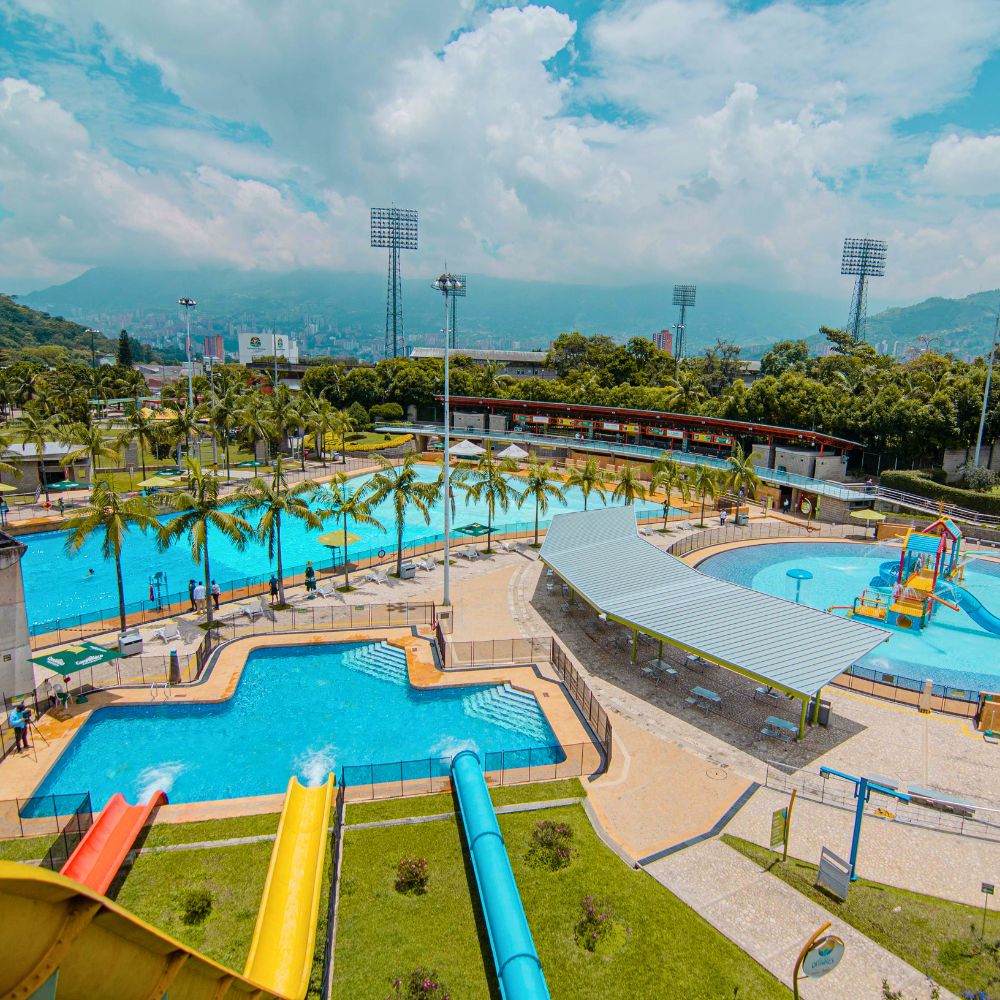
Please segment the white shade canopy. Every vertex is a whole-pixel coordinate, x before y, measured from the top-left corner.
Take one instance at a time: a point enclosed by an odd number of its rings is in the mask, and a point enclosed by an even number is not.
[[[509,459],[518,460],[527,458],[529,453],[515,444],[511,445],[499,453],[497,457]]]
[[[461,457],[477,457],[485,453],[485,449],[475,444],[467,439],[465,439],[458,444],[450,447],[449,451],[451,455]]]

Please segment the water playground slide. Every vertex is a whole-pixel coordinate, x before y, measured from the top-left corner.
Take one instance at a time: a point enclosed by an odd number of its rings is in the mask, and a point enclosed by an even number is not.
[[[1000,635],[1000,619],[986,608],[972,593],[957,584],[949,583],[950,591],[945,590],[942,596],[950,598],[982,628],[994,634]]]
[[[145,804],[130,806],[120,792],[113,795],[67,860],[60,873],[101,894],[106,893],[126,857],[154,809],[168,802],[165,792],[158,790],[152,794]]]
[[[303,787],[293,775],[289,782],[244,976],[263,983],[273,992],[301,1000],[306,994],[312,967],[328,830],[334,790],[332,774],[322,786]]]
[[[463,750],[452,759],[451,771],[494,960],[502,997],[506,1000],[549,1000],[550,996],[534,944],[478,757],[472,750]]]
[[[46,869],[7,861],[0,862],[0,996],[52,998],[56,1000],[92,1000],[103,997],[119,1000],[146,1000],[168,996],[173,1000],[276,1000],[292,1000],[259,983],[253,982],[155,929],[94,890]]]

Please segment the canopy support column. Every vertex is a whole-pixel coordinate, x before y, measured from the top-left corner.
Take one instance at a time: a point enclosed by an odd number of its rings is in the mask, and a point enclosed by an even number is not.
[[[806,718],[809,701],[807,697],[802,698],[802,703],[799,726],[798,737],[800,740],[804,738],[805,734]]]
[[[631,661],[634,665],[637,662],[638,654],[638,629],[633,629],[633,636]]]
[[[658,659],[662,660],[663,656],[663,652],[664,644],[661,638],[658,645]]]
[[[811,716],[810,723],[811,725],[815,725],[818,723],[819,715],[820,702],[822,691],[821,687],[816,693]]]

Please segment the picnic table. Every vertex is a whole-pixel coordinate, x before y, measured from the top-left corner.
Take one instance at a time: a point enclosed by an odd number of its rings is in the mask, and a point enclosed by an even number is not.
[[[695,654],[688,654],[686,658],[686,663],[688,668],[700,673],[703,672],[706,662],[703,658]]]
[[[755,700],[760,699],[766,701],[777,701],[781,698],[781,693],[770,686],[760,686],[755,688],[754,695]]]
[[[942,792],[921,786],[912,785],[907,788],[907,793],[912,801],[933,808],[971,818],[976,810],[976,804]]]
[[[678,676],[677,670],[671,666],[665,661],[658,658],[651,659],[648,665],[642,669],[642,675],[654,679],[658,685],[664,678],[672,680],[676,680]]]
[[[709,689],[701,687],[695,687],[691,689],[691,697],[687,698],[688,703],[692,704],[707,710],[721,705],[721,698],[719,694]]]
[[[762,735],[777,738],[784,742],[788,742],[798,736],[798,726],[795,724],[779,717],[771,715],[767,718],[761,731]]]

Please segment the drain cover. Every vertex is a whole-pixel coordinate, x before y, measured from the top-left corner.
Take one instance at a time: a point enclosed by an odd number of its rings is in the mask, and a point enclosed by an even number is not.
[[[727,777],[727,773],[723,768],[708,768],[706,773],[709,778],[713,780],[725,780]]]

